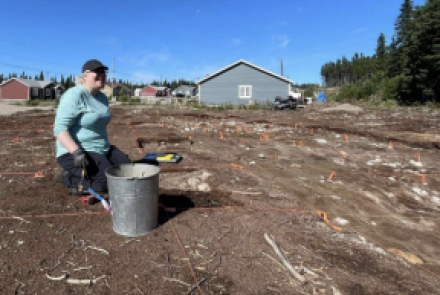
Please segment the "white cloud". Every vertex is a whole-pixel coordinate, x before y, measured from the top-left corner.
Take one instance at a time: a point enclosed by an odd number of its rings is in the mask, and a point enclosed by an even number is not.
[[[132,74],[134,75],[133,76],[132,80],[138,83],[140,82],[145,83],[149,83],[153,81],[154,80],[158,80],[161,78],[157,75],[146,72],[136,72]]]
[[[243,44],[243,40],[242,40],[239,38],[233,38],[232,40],[232,44],[235,45],[237,45],[238,46]]]
[[[152,52],[144,54],[138,61],[138,63],[140,66],[144,66],[151,61],[158,62],[164,62],[169,60],[170,59],[170,55],[166,52],[165,51],[161,52]]]
[[[223,67],[210,65],[205,65],[207,66],[196,66],[187,72],[186,78],[189,79],[196,80],[196,81],[201,79],[216,72],[225,66],[224,64]]]
[[[288,22],[284,20],[281,20],[277,22],[278,26],[282,26],[281,27],[289,25],[288,24]]]
[[[355,34],[363,32],[365,29],[366,28],[358,28],[354,30],[353,29],[352,33]]]
[[[149,52],[144,52],[140,54],[132,54],[121,57],[118,60],[121,62],[132,65],[132,66],[143,67],[151,64],[152,63],[159,63],[166,62],[170,61],[171,57],[167,50],[161,50],[163,51]]]
[[[97,40],[101,43],[107,46],[115,46],[120,45],[121,42],[120,41],[116,36],[108,35],[110,36],[105,36]]]
[[[288,36],[284,35],[279,35],[277,36],[273,36],[272,38],[274,42],[275,42],[278,47],[282,47],[283,48],[287,46],[290,42],[290,40]]]

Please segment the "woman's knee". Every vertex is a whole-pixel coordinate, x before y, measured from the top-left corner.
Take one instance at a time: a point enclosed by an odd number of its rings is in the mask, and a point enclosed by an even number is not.
[[[131,163],[131,161],[127,154],[126,154],[116,147],[117,146],[112,145],[111,148],[108,158],[111,163],[115,165],[122,164],[126,164]]]

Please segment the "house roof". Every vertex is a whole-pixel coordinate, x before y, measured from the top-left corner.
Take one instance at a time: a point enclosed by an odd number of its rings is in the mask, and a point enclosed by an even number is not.
[[[28,79],[16,78],[12,78],[8,80],[7,80],[0,84],[0,86],[1,86],[13,80],[17,80],[17,81],[22,83],[29,87],[42,88],[43,88],[51,84],[55,84],[54,83],[53,81],[40,81]]]
[[[253,64],[242,59],[234,63],[200,80],[195,83],[197,84],[201,84],[210,79],[225,72],[234,67],[240,64],[244,64],[255,69],[265,73],[274,77],[280,79],[289,83],[294,84],[294,81],[289,79],[285,77],[274,73],[263,68],[257,66]]]
[[[128,91],[130,91],[132,90],[128,87],[122,84],[118,83],[114,83],[112,88],[112,84],[110,83],[108,83],[105,85],[109,86],[109,87],[114,89],[115,88],[120,87]]]
[[[153,88],[158,91],[162,91],[168,89],[167,87],[157,86],[150,85],[149,87]]]
[[[187,85],[181,85],[174,89],[175,90],[176,90],[180,88],[187,90],[192,90],[196,88],[195,86]]]

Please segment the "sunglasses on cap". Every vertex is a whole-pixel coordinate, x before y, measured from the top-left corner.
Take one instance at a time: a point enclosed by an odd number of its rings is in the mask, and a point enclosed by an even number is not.
[[[103,69],[97,69],[89,71],[95,73],[99,75],[100,74],[107,74],[108,72],[107,70]]]

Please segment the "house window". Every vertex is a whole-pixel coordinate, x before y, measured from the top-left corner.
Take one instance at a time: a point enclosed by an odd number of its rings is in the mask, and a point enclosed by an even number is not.
[[[252,96],[252,86],[250,85],[239,85],[239,94],[238,92],[239,98],[251,98]]]

